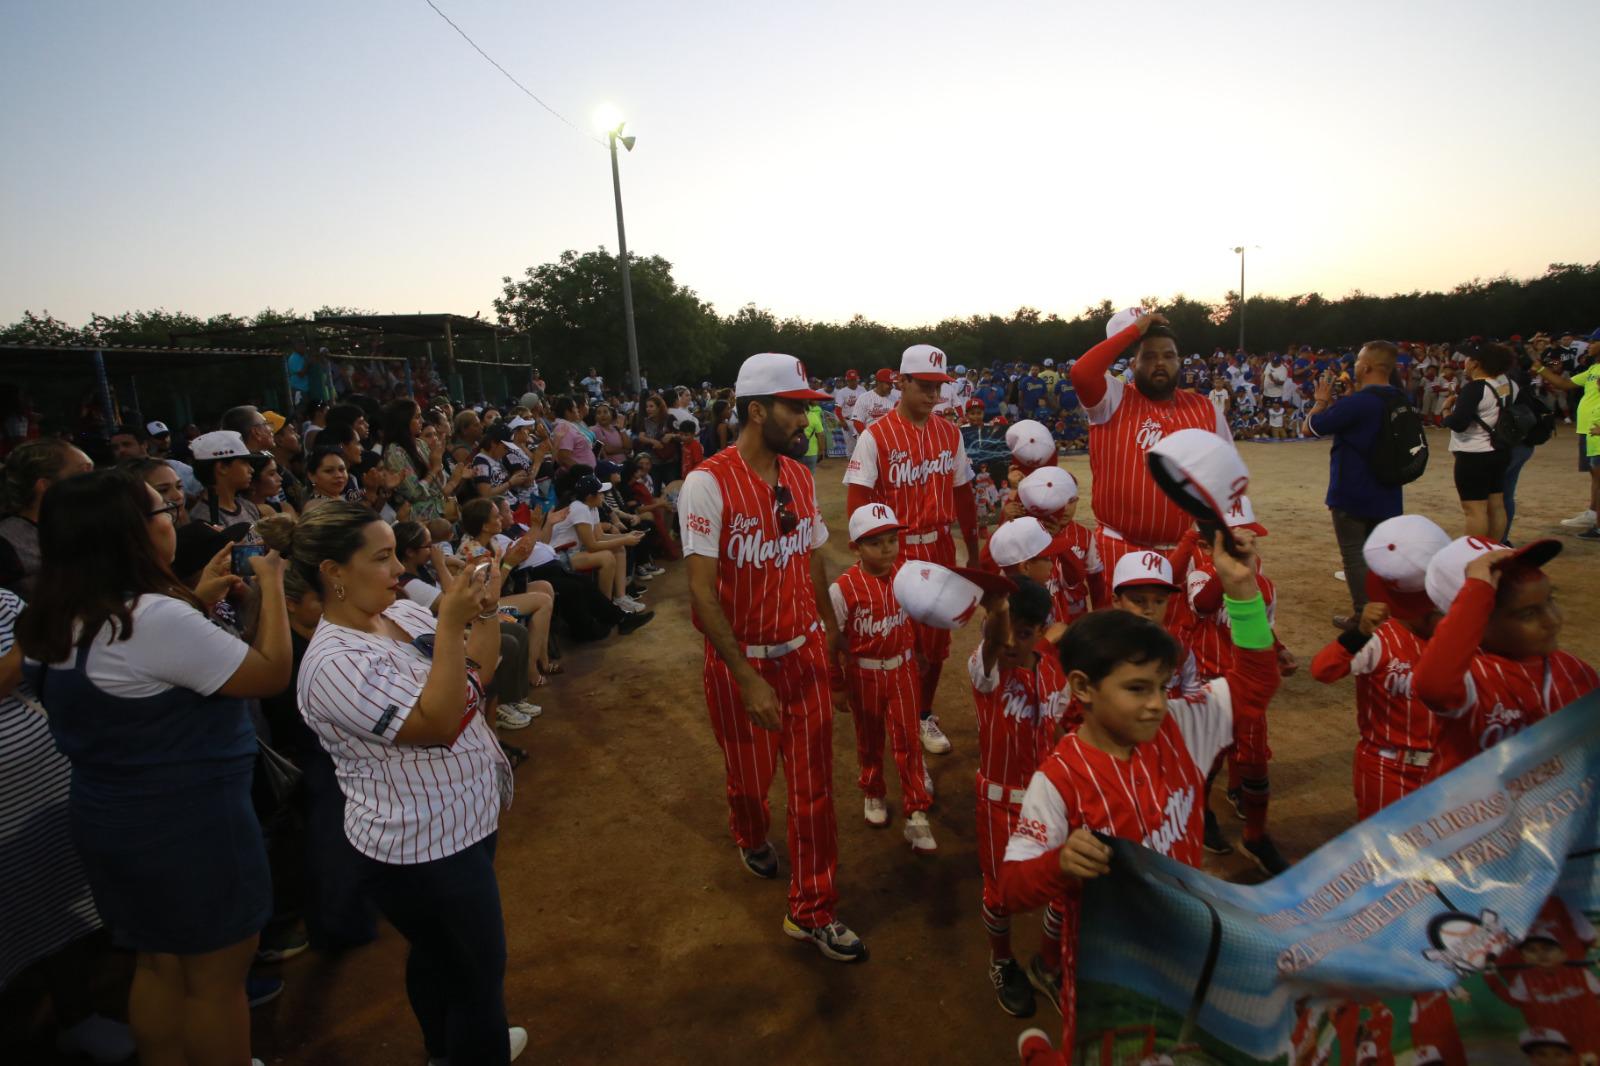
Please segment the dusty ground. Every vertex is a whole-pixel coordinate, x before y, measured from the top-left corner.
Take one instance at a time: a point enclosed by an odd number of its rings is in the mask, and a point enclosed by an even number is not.
[[[840,824],[841,916],[869,942],[873,958],[863,966],[843,967],[780,935],[785,884],[757,881],[741,868],[728,835],[720,756],[710,733],[701,690],[701,642],[689,625],[683,569],[677,565],[650,587],[658,619],[634,636],[568,653],[568,674],[544,691],[545,715],[513,738],[534,756],[518,771],[516,806],[503,818],[498,862],[510,952],[506,994],[511,1020],[533,1034],[525,1061],[537,1063],[1010,1063],[1021,1023],[1001,1013],[987,984],[973,828],[976,728],[961,665],[976,639],[975,630],[957,634],[938,707],[956,750],[930,761],[940,797],[933,814],[938,856],[916,860],[902,843],[897,816],[887,831],[870,830],[861,819],[850,720],[835,719],[835,782]],[[308,953],[282,966],[288,989],[278,1001],[254,1012],[254,1051],[269,1063],[368,1065],[425,1061],[402,988],[403,942],[387,928],[378,943],[333,963]],[[1333,635],[1328,616],[1348,605],[1323,499],[1327,445],[1315,443],[1245,445],[1257,512],[1272,531],[1263,555],[1279,590],[1278,633],[1304,664]],[[1303,671],[1286,681],[1271,710],[1274,836],[1290,859],[1303,856],[1354,821],[1349,775],[1355,718],[1351,686],[1320,687]],[[1586,485],[1574,468],[1572,436],[1566,430],[1523,471],[1516,539],[1562,535],[1568,550],[1550,567],[1567,613],[1567,648],[1600,662],[1600,548],[1574,540],[1557,523],[1584,504]],[[1407,492],[1408,507],[1461,532],[1442,435],[1429,474]],[[843,529],[842,461],[824,463],[819,478],[825,515],[835,531]],[[1013,938],[1024,957],[1038,944],[1037,920],[1018,919]],[[1215,866],[1221,876],[1252,877],[1255,868],[1235,856]],[[831,574],[850,561],[843,535],[826,547]],[[1057,1014],[1042,1002],[1033,1023],[1057,1032]],[[781,839],[783,788],[774,784],[774,839]],[[1088,485],[1086,458],[1065,462]],[[1223,828],[1236,839],[1239,823],[1224,814]]]

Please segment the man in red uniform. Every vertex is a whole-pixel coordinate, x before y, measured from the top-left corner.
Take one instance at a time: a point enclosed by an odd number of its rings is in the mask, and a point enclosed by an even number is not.
[[[1160,490],[1148,471],[1145,455],[1163,437],[1184,428],[1208,429],[1231,441],[1226,418],[1202,395],[1179,389],[1179,356],[1175,336],[1162,314],[1143,314],[1124,326],[1125,311],[1108,325],[1108,338],[1075,362],[1070,377],[1090,423],[1089,438],[1092,498],[1100,562],[1112,573],[1120,556],[1131,551],[1155,550],[1170,554],[1193,518]],[[1131,347],[1134,378],[1131,387],[1106,372]]]
[[[902,355],[900,371],[901,394],[898,407],[866,428],[857,443],[846,474],[848,512],[874,502],[888,505],[907,527],[902,534],[902,559],[955,566],[955,550],[948,527],[959,520],[969,566],[975,566],[978,558],[977,511],[972,482],[973,473],[959,430],[945,419],[931,417],[944,383],[950,382],[945,353],[929,344],[909,346]],[[941,670],[950,650],[950,632],[913,623],[920,666],[922,707],[920,734],[925,751],[935,755],[952,750],[932,711]]]
[[[678,504],[695,624],[705,636],[704,686],[713,729],[724,754],[731,829],[747,869],[768,879],[778,872],[777,853],[767,838],[770,816],[767,795],[779,755],[783,759],[787,801],[786,835],[791,863],[785,935],[813,943],[827,958],[849,963],[867,958],[866,946],[835,914],[836,823],[832,795],[832,713],[828,677],[837,635],[822,558],[811,550],[827,540],[810,473],[795,457],[804,453],[808,403],[825,397],[809,388],[802,365],[791,356],[769,353],[749,357],[739,369],[735,403],[740,430],[736,445],[718,452],[685,479]]]

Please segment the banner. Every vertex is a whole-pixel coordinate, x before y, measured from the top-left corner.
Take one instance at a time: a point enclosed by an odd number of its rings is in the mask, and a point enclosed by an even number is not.
[[[1229,884],[1125,841],[1116,841],[1111,875],[1087,883],[1079,955],[1078,1061],[1088,1063],[1338,1063],[1342,1066],[1507,1063],[1600,1064],[1600,991],[1593,920],[1600,920],[1600,833],[1595,815],[1600,770],[1600,693],[1596,691],[1340,835],[1279,877],[1258,885]]]

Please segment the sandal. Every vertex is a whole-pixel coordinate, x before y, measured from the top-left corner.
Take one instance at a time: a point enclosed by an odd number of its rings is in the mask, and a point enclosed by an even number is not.
[[[563,664],[561,660],[557,659],[551,662],[548,669],[541,668],[541,672],[546,676],[559,676],[565,672]]]
[[[541,672],[535,680],[530,681],[530,688],[534,689],[548,685],[548,677]]]

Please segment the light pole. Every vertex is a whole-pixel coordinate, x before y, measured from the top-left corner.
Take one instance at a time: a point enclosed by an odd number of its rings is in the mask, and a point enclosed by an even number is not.
[[[631,281],[623,213],[617,148],[619,140],[627,151],[631,152],[636,141],[635,137],[621,134],[625,123],[619,122],[607,131],[617,222],[622,289],[632,396],[637,397],[641,391],[639,361],[635,328]]]
[[[1239,316],[1239,331],[1238,350],[1242,353],[1245,349],[1245,310],[1246,306],[1245,289],[1245,260],[1247,249],[1246,245],[1232,247],[1232,251],[1240,256]],[[1249,247],[1259,249],[1259,245]]]

